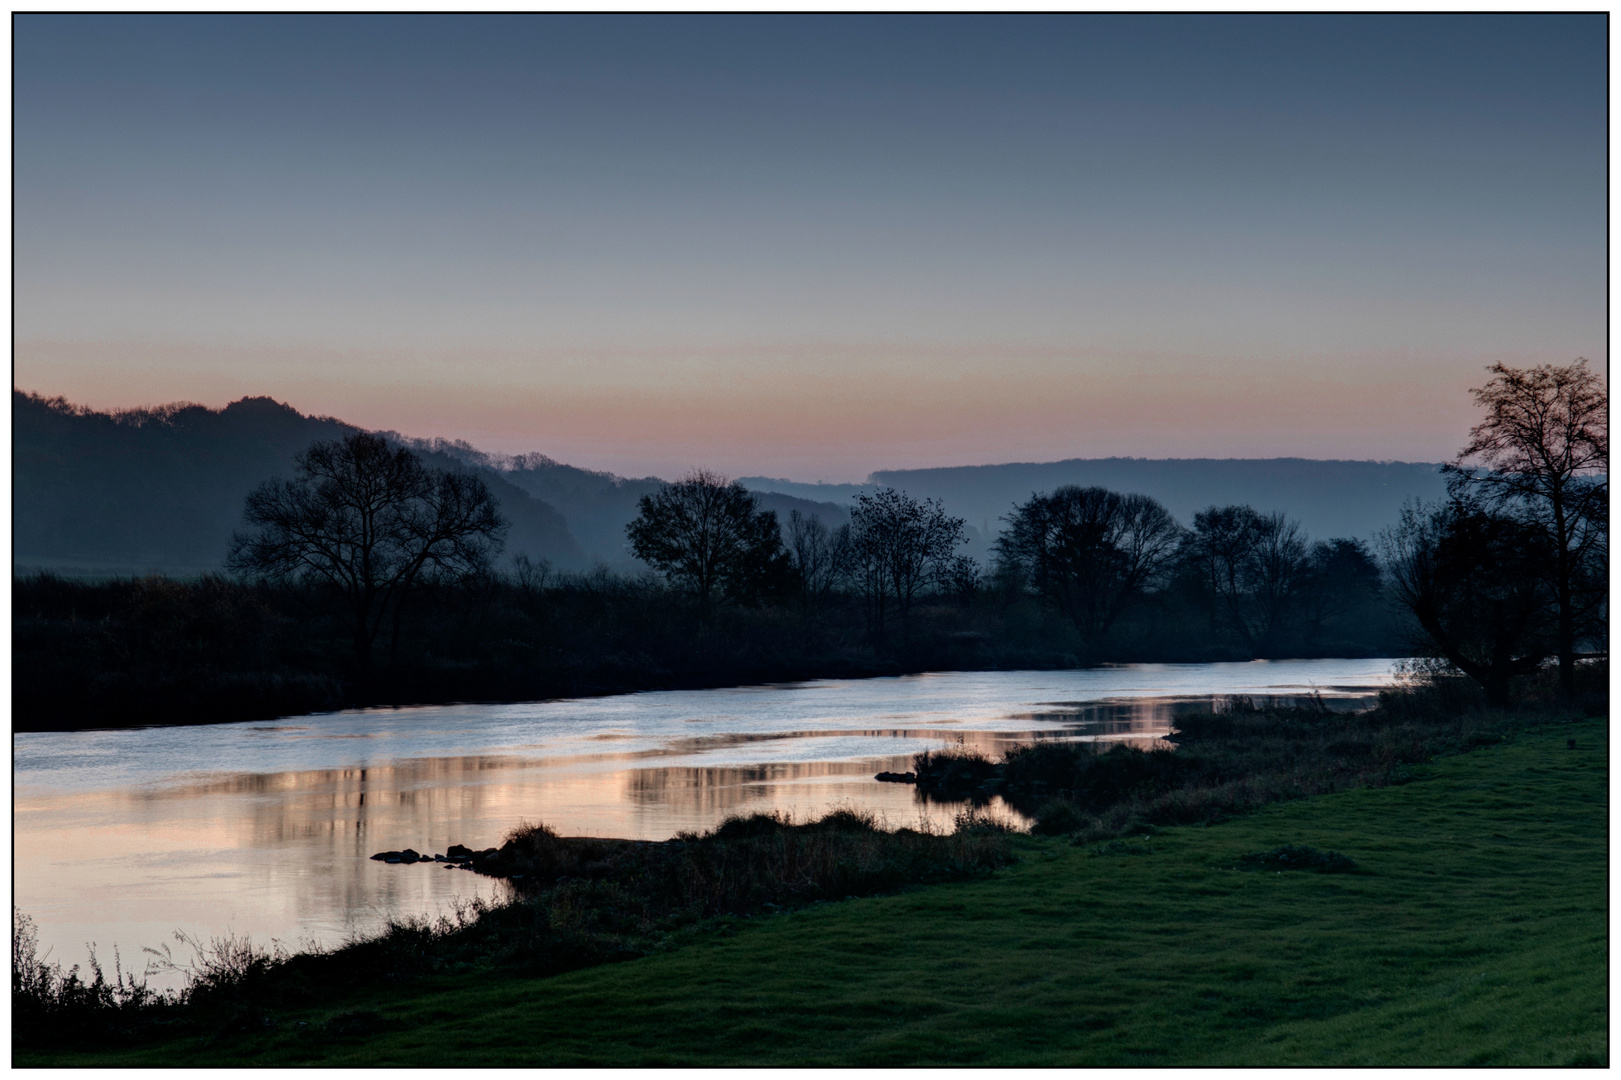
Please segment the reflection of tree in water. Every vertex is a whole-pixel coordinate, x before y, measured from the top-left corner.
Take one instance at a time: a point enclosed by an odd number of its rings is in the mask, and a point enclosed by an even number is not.
[[[1020,719],[1049,721],[1064,724],[1064,731],[1047,736],[1055,738],[1141,736],[1124,742],[1145,747],[1170,745],[1160,738],[1171,731],[1178,717],[1222,710],[1239,701],[1263,707],[1287,708],[1312,706],[1319,701],[1330,711],[1344,712],[1357,711],[1370,707],[1376,699],[1375,695],[1325,688],[1321,694],[1233,696],[1215,695],[1178,698],[1144,698],[1094,702],[1052,703],[1052,710],[1020,715]]]

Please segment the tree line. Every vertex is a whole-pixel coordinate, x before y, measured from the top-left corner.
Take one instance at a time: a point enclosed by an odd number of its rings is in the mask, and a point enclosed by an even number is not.
[[[1134,660],[1187,661],[1334,655],[1423,655],[1478,682],[1495,703],[1508,702],[1514,681],[1554,659],[1567,689],[1576,664],[1606,649],[1607,412],[1598,379],[1581,363],[1524,370],[1500,367],[1475,395],[1487,414],[1448,469],[1449,497],[1438,505],[1414,505],[1372,546],[1351,537],[1314,540],[1291,518],[1242,505],[1208,506],[1186,528],[1149,496],[1075,485],[1033,494],[1008,513],[988,566],[963,554],[964,522],[938,503],[887,487],[858,497],[841,527],[795,511],[783,522],[740,484],[703,470],[642,496],[625,540],[647,575],[564,574],[520,555],[510,572],[494,569],[505,528],[498,502],[476,473],[428,466],[409,449],[367,432],[315,443],[297,457],[291,478],[267,481],[250,495],[227,561],[234,577],[187,582],[17,582],[18,717],[79,693],[92,714],[103,703],[147,697],[207,719],[379,700],[505,699],[612,690],[962,667],[1034,667]]]
[[[856,496],[850,523],[831,530],[816,517],[792,512],[785,529],[740,485],[701,471],[642,500],[641,513],[629,528],[635,554],[674,583],[691,589],[702,612],[718,601],[760,603],[789,598],[808,614],[820,613],[840,594],[859,600],[873,644],[880,647],[892,630],[908,631],[912,609],[922,599],[964,604],[988,590],[1038,597],[1071,626],[1090,655],[1107,656],[1112,632],[1128,613],[1171,589],[1202,596],[1213,630],[1228,633],[1253,655],[1274,655],[1302,632],[1318,634],[1328,620],[1379,594],[1382,571],[1365,542],[1344,538],[1311,543],[1297,522],[1242,505],[1209,508],[1195,515],[1192,529],[1182,528],[1162,505],[1147,496],[1071,486],[1033,495],[1009,514],[989,568],[960,553],[964,523],[937,503],[888,488]]]

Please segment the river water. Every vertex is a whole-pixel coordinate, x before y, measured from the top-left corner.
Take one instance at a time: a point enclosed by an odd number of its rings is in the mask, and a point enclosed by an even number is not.
[[[502,885],[466,872],[370,861],[377,850],[495,846],[519,821],[544,822],[564,834],[659,839],[712,827],[731,814],[777,809],[805,819],[839,807],[870,808],[894,827],[926,821],[949,829],[956,807],[921,803],[913,787],[874,781],[876,771],[905,771],[914,752],[961,744],[995,756],[1011,744],[1041,739],[1123,740],[1151,746],[1170,731],[1175,714],[1237,696],[1290,699],[1318,693],[1334,708],[1358,708],[1395,678],[1391,660],[1315,660],[1191,665],[1132,665],[1075,671],[957,672],[524,703],[353,710],[258,723],[14,735],[14,904],[37,922],[42,946],[65,965],[85,960],[90,942],[107,961],[116,945],[127,967],[145,965],[140,949],[172,942],[176,930],[204,940],[233,933],[294,948],[372,932],[389,916],[436,915],[461,899],[494,896]],[[996,800],[989,811],[1019,822],[1013,810]]]

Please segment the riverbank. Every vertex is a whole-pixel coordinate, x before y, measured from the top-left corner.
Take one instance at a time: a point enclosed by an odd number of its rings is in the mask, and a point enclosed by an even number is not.
[[[813,609],[784,597],[758,607],[725,606],[700,617],[689,598],[648,578],[606,574],[547,575],[521,580],[498,577],[422,588],[376,649],[368,672],[357,670],[351,630],[331,597],[316,590],[219,578],[71,580],[46,574],[14,578],[14,731],[60,731],[268,720],[353,707],[518,702],[652,690],[701,689],[830,678],[845,679],[939,671],[1070,669],[1110,663],[1244,661],[1258,656],[1251,647],[1212,630],[1207,612],[1192,600],[1146,607],[1124,623],[1107,648],[1087,648],[1068,622],[1023,590],[981,588],[959,597],[930,597],[880,635],[871,628],[858,597],[833,597]],[[1263,653],[1271,659],[1402,656],[1407,640],[1386,603],[1347,621],[1280,638]]]
[[[178,1038],[94,1054],[17,1051],[15,1065],[708,1065],[969,1064],[992,1065],[1602,1065],[1607,1063],[1607,724],[1596,719],[1530,725],[1503,742],[1408,768],[1400,783],[1280,803],[1214,826],[1171,828],[1115,845],[1016,837],[1019,863],[989,878],[728,923],[680,950],[542,979],[482,972],[363,991],[316,1009],[278,1011],[271,1026],[205,1038]],[[1345,854],[1358,872],[1332,875],[1243,869],[1243,857],[1293,842]]]

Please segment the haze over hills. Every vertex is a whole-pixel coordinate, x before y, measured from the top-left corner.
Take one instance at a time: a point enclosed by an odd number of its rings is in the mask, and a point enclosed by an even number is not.
[[[294,455],[312,442],[359,429],[336,418],[308,416],[266,397],[240,399],[219,410],[185,404],[106,414],[14,390],[14,567],[95,573],[194,573],[219,569],[248,492],[267,478],[291,475]],[[1205,505],[1242,502],[1297,517],[1313,537],[1368,536],[1394,521],[1407,497],[1436,498],[1444,489],[1435,464],[1304,460],[1110,459],[876,472],[868,484],[810,484],[748,476],[742,482],[785,522],[792,510],[821,516],[831,527],[845,523],[855,493],[885,484],[940,501],[969,524],[968,553],[985,560],[1002,516],[1031,493],[1067,484],[1093,484],[1157,497],[1184,525]],[[418,440],[388,432],[438,466],[471,469],[485,478],[510,523],[504,559],[523,554],[574,571],[600,563],[619,571],[642,568],[627,552],[624,527],[635,515],[637,500],[663,482],[657,477],[628,478],[569,466],[537,453],[511,457],[483,453],[465,442]]]
[[[295,455],[315,440],[340,437],[359,428],[334,418],[308,416],[269,398],[244,398],[218,410],[188,403],[108,414],[14,390],[14,567],[95,573],[198,573],[221,568],[232,533],[240,527],[244,498],[257,484],[276,476],[291,477]],[[628,479],[564,465],[533,454],[521,460],[486,456],[464,443],[411,439],[388,431],[387,436],[411,446],[434,466],[472,469],[485,479],[509,523],[503,560],[524,554],[573,571],[599,563],[621,570],[643,569],[627,552],[623,528],[635,516],[637,497],[660,486],[657,478]],[[768,493],[761,501],[785,520],[792,509],[817,513],[834,525],[848,518],[842,507]]]
[[[1105,458],[873,472],[868,484],[805,484],[763,477],[745,477],[741,481],[752,490],[776,491],[804,498],[850,502],[856,493],[890,485],[920,497],[938,498],[946,508],[989,536],[1001,531],[1000,520],[1029,495],[1066,485],[1099,486],[1125,493],[1141,493],[1159,500],[1182,524],[1190,526],[1194,513],[1209,506],[1244,502],[1263,512],[1280,511],[1300,521],[1313,538],[1354,537],[1365,539],[1396,521],[1402,504],[1411,496],[1426,500],[1442,497],[1446,489],[1437,464],[1296,459],[1168,459]]]

